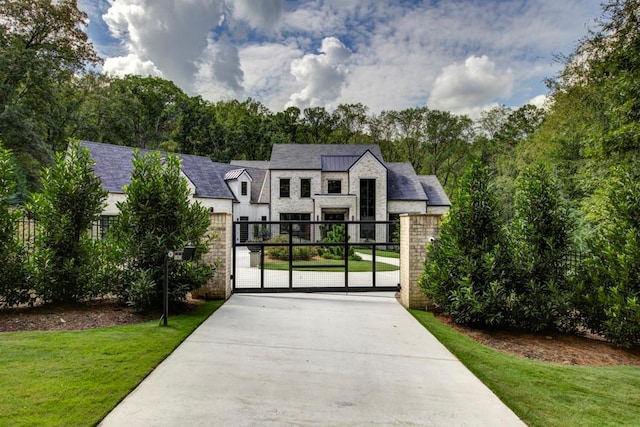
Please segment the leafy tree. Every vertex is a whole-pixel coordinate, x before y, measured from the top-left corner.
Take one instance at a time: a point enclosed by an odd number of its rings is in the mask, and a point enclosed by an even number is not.
[[[467,165],[470,144],[473,139],[473,121],[466,116],[457,116],[447,112],[433,110],[428,113],[424,136],[426,149],[425,163],[417,172],[426,173],[437,176],[445,188],[452,188],[461,173]]]
[[[367,121],[367,107],[360,103],[355,104],[340,104],[335,110],[332,115],[335,128],[331,135],[330,139],[332,143],[349,144],[361,143],[365,125]]]
[[[302,121],[306,131],[302,143],[321,144],[328,143],[331,134],[335,128],[334,118],[328,113],[324,107],[308,107],[303,110],[303,116]]]
[[[501,220],[501,215],[489,170],[476,160],[467,170],[461,179],[456,196],[457,203],[453,205],[448,217],[443,223],[438,241],[428,247],[424,271],[419,283],[428,297],[437,307],[453,317],[456,322],[465,324],[498,326],[508,323],[513,306],[514,296],[508,289],[507,285],[511,275],[511,263]]]
[[[616,169],[606,188],[600,191],[599,211],[592,219],[596,224],[596,231],[588,241],[590,251],[581,274],[582,286],[579,290],[580,302],[580,310],[591,330],[620,345],[629,346],[640,343],[640,173],[636,165],[633,167],[621,166]]]
[[[0,251],[3,255],[3,259],[0,265],[0,307],[9,307],[28,302],[30,297],[26,269],[24,248],[16,237],[16,225],[18,220],[22,215],[21,211],[11,208],[11,199],[16,187],[14,177],[15,164],[10,152],[0,145]]]
[[[55,165],[42,171],[42,192],[33,194],[28,207],[38,222],[40,232],[36,241],[36,253],[33,265],[36,282],[35,286],[37,293],[45,302],[62,303],[78,301],[96,294],[96,254],[93,241],[89,233],[92,223],[102,211],[105,203],[107,191],[102,189],[100,179],[94,174],[93,163],[88,149],[81,147],[77,141],[71,141],[67,151],[56,155]]]
[[[116,228],[116,237],[123,249],[126,267],[132,271],[131,282],[119,283],[116,292],[124,299],[135,305],[143,308],[162,301],[163,267],[166,254],[170,250],[179,249],[190,243],[196,245],[196,260],[192,262],[183,262],[172,266],[170,278],[170,300],[174,302],[184,300],[188,292],[202,286],[210,276],[213,267],[198,262],[207,250],[205,239],[209,223],[209,214],[207,209],[198,203],[190,204],[190,195],[187,181],[180,173],[180,159],[174,155],[168,155],[163,160],[159,152],[140,153],[136,151],[133,162],[134,168],[130,183],[126,188],[127,200],[117,204],[121,213],[119,222]]]
[[[536,331],[547,329],[570,329],[575,326],[572,288],[565,274],[565,260],[571,248],[572,223],[569,209],[561,195],[559,186],[548,167],[538,164],[524,170],[516,181],[515,216],[512,225],[512,246],[514,250],[513,258],[518,271],[511,284],[515,289],[518,300],[515,312],[516,323],[519,327]]]
[[[299,140],[302,126],[300,120],[301,112],[299,108],[294,106],[291,106],[283,111],[275,114],[271,117],[271,123],[272,143],[299,143]]]
[[[98,58],[82,27],[87,25],[87,16],[79,10],[75,0],[36,0],[32,1],[16,0],[7,0],[0,3],[0,135],[8,148],[12,149],[20,166],[18,172],[27,176],[30,186],[34,188],[41,164],[49,164],[52,158],[50,148],[63,143],[67,135],[61,132],[60,119],[68,116],[62,112],[60,98],[64,92],[65,82],[70,80],[74,73],[81,71],[85,65],[98,63]]]

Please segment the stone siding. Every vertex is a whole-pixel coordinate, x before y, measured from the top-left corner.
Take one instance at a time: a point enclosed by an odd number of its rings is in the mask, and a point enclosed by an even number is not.
[[[213,276],[206,285],[192,292],[193,298],[228,299],[232,293],[232,285],[231,281],[232,269],[232,252],[233,248],[232,239],[232,218],[231,214],[225,213],[212,213],[210,217],[210,222],[208,234],[216,236],[211,241],[209,245],[209,252],[204,256],[204,260],[209,263],[216,264],[217,266]]]
[[[402,305],[408,308],[425,308],[427,301],[426,297],[418,285],[418,281],[423,272],[423,264],[426,257],[426,248],[439,234],[440,215],[422,214],[404,214],[400,216],[400,280],[401,284],[400,297],[400,301]]]

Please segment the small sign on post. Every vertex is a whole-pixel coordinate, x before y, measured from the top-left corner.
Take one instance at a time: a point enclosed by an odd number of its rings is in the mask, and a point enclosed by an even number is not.
[[[188,245],[181,250],[172,250],[167,252],[164,261],[164,275],[163,298],[163,313],[161,319],[161,324],[166,327],[168,323],[169,299],[168,285],[169,277],[169,260],[180,261],[188,261],[194,258],[196,246]]]

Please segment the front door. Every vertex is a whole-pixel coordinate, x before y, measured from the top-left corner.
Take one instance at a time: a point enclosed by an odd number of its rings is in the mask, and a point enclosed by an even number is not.
[[[326,221],[344,221],[345,219],[345,213],[324,213],[323,216],[323,220]]]

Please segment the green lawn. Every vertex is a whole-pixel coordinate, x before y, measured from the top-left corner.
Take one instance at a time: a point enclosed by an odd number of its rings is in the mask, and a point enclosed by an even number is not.
[[[204,303],[188,314],[169,317],[169,327],[159,327],[157,321],[125,326],[79,331],[57,332],[16,332],[0,334],[0,426],[87,426],[96,424],[216,309],[222,305],[222,301]]]
[[[372,261],[348,261],[349,272],[372,272]],[[324,260],[310,261],[294,261],[294,265],[308,265],[312,266],[317,264],[328,265],[345,265],[343,260]],[[289,270],[289,265],[288,261],[267,261],[265,264],[265,269],[270,270]],[[340,272],[344,272],[344,267],[337,267],[315,268],[311,267],[309,268],[293,268],[297,271],[317,271]],[[380,262],[376,262],[376,272],[391,271],[399,270],[400,267],[389,264]]]
[[[417,310],[410,310],[414,316],[527,424],[531,426],[587,426],[640,425],[640,369],[636,367],[602,367],[568,366],[528,360],[504,354],[480,344],[437,321],[431,313]]]
[[[376,251],[376,256],[392,258],[400,259],[400,253],[395,251],[377,250]],[[354,248],[355,252],[370,255],[372,255],[372,249]]]

